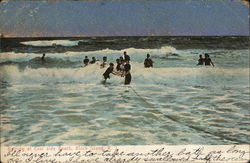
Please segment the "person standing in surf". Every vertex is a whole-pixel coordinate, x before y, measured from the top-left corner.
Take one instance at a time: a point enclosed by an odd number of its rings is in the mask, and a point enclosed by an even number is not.
[[[99,66],[102,68],[104,68],[106,66],[107,58],[105,55],[103,58],[103,63]]]
[[[211,66],[211,64],[212,64],[214,68],[214,65],[211,59],[207,53],[205,53],[205,57],[204,62],[205,62],[205,66]]]
[[[124,53],[124,60],[130,62],[130,56],[128,55],[127,54],[125,50]]]
[[[85,59],[83,60],[84,66],[87,66],[89,62],[88,56],[85,56]]]
[[[45,53],[43,53],[43,55],[41,59],[44,63],[45,60]]]
[[[121,72],[123,73],[124,72],[125,60],[121,60],[120,69]]]
[[[120,67],[121,63],[120,59],[118,59],[120,58],[116,59],[117,64],[116,69],[116,71],[121,71]]]
[[[150,54],[147,54],[147,57],[144,61],[144,67],[146,68],[153,67],[153,62],[151,58],[150,59]]]
[[[130,65],[128,60],[125,60],[126,65],[125,63],[124,68],[124,74],[121,76],[125,76],[125,80],[124,84],[127,85],[129,85],[132,79],[131,72],[130,74],[131,66],[132,65]]]
[[[200,59],[199,57],[198,64],[196,65],[204,65],[204,59],[201,54],[200,56],[199,54]]]
[[[106,80],[109,79],[110,79],[110,75],[111,73],[115,75],[118,75],[113,71],[114,69],[114,64],[112,63],[110,63],[108,68],[106,70],[103,75],[104,79],[104,81],[102,82],[106,83]]]
[[[92,57],[92,61],[91,59],[90,64],[94,64],[96,62],[96,58],[94,57]]]

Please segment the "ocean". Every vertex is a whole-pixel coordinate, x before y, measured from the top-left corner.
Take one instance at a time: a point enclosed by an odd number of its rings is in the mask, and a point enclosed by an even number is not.
[[[171,145],[202,144],[210,145],[233,144],[248,144],[250,127],[249,115],[249,37],[115,37],[103,38],[92,37],[84,38],[1,38],[0,65],[0,80],[1,136],[1,145],[8,145],[48,146],[55,145],[140,145],[166,144]],[[103,56],[107,56],[108,63],[113,62],[122,55],[125,50],[131,58],[131,67],[132,81],[130,85],[124,85],[124,78],[116,75],[111,75],[106,84],[102,83],[104,73],[107,68],[100,68],[100,62],[84,67],[82,61],[86,55],[90,58],[95,57],[101,61]],[[215,66],[197,66],[199,55],[204,55],[205,53],[209,54]],[[143,63],[147,53],[151,55],[154,64],[154,68],[144,68]],[[45,61],[41,60],[42,53],[46,53]]]

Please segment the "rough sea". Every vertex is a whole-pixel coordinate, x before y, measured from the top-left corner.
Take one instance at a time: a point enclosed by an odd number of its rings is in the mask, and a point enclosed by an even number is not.
[[[171,44],[150,42],[147,46],[154,44],[158,46],[148,48],[132,45],[128,47],[120,45],[117,49],[108,48],[99,42],[95,43],[90,50],[76,50],[80,45],[84,47],[91,39],[85,40],[81,38],[72,40],[65,39],[57,40],[42,40],[20,41],[20,44],[25,45],[27,49],[19,47],[0,51],[0,97],[1,119],[1,145],[30,145],[34,146],[49,145],[142,145],[165,144],[171,145],[202,144],[218,145],[223,144],[248,144],[250,127],[249,112],[249,49],[239,47],[235,49],[227,48],[214,48],[216,44],[207,48],[203,39],[202,48],[188,44],[188,48],[180,48]],[[129,86],[125,86],[123,77],[112,75],[106,84],[102,84],[103,74],[107,67],[100,69],[100,62],[84,67],[82,61],[86,55],[90,58],[95,57],[101,61],[103,56],[107,56],[108,63],[113,62],[122,55],[125,50],[131,58],[132,73],[132,81]],[[205,53],[209,54],[216,67],[197,66],[199,56]],[[153,68],[144,68],[143,63],[148,52],[155,63]],[[41,61],[41,55],[46,52],[45,62]]]

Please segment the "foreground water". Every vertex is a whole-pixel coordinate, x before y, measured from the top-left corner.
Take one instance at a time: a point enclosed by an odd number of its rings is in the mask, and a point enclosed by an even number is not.
[[[249,50],[204,50],[199,49],[177,50],[172,47],[165,46],[160,49],[143,49],[106,50],[86,52],[46,53],[46,63],[40,60],[41,55],[33,53],[0,53],[1,65],[0,63],[1,97],[0,107],[1,111],[1,144],[6,145],[133,145],[158,144],[249,144],[249,65]],[[80,66],[84,55],[94,56],[100,59],[104,56],[108,56],[108,60],[114,62],[117,57],[121,56],[124,50],[132,57],[132,82],[130,86],[123,86],[124,78],[113,75],[106,85],[101,84],[104,69],[100,69],[98,64],[88,66],[84,68]],[[209,53],[216,67],[202,67],[196,66],[199,54]],[[143,68],[143,62],[147,52],[151,54],[155,64],[154,68],[147,69]]]

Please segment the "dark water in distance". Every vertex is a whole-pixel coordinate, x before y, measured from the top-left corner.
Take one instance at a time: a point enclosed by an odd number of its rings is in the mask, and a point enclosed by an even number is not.
[[[147,37],[143,36],[139,37],[134,37],[93,37],[61,38],[55,38],[51,37],[45,38],[1,38],[1,50],[6,52],[8,51],[31,52],[49,52],[53,51],[55,52],[78,51],[90,51],[106,49],[120,50],[128,48],[134,48],[151,49],[160,48],[163,46],[171,46],[177,49],[193,49],[191,48],[200,49],[249,49],[249,36],[161,36]],[[20,42],[31,41],[37,41],[39,40],[64,40],[77,41],[81,40],[80,43],[73,46],[65,46],[59,45],[42,47],[40,46],[32,46],[28,45],[20,44]]]

